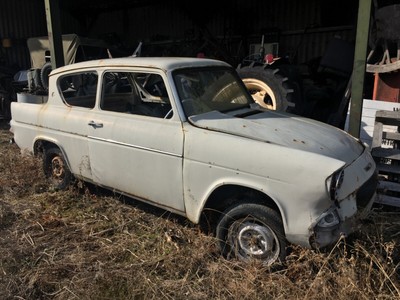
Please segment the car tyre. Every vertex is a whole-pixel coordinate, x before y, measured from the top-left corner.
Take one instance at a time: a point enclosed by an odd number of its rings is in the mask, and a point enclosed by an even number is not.
[[[59,148],[52,147],[45,150],[44,154],[43,165],[44,172],[46,177],[50,179],[51,183],[56,190],[66,190],[72,182],[73,176],[67,164],[64,156]]]
[[[216,232],[216,236],[219,241],[220,250],[227,259],[234,258],[244,261],[255,260],[261,261],[263,265],[269,266],[284,262],[286,255],[286,241],[281,218],[277,212],[271,208],[261,204],[251,203],[240,203],[232,206],[225,210],[217,223]]]
[[[52,66],[51,62],[48,62],[44,64],[40,71],[40,78],[42,86],[44,89],[48,90],[49,86],[49,74],[50,74],[52,70]]]

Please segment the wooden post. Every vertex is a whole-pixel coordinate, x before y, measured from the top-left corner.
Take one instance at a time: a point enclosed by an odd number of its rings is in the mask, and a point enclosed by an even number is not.
[[[362,112],[364,79],[366,67],[366,62],[367,48],[369,33],[369,27],[371,11],[371,0],[359,0],[357,28],[353,74],[351,94],[351,99],[349,123],[349,133],[358,138],[360,135],[360,128]]]
[[[66,65],[65,64],[63,51],[62,40],[62,36],[60,18],[59,4],[59,0],[45,0],[45,5],[47,25],[49,42],[51,59],[52,69]]]

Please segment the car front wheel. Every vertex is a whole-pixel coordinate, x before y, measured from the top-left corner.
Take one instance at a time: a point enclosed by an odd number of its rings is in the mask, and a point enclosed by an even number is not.
[[[284,231],[281,219],[278,213],[274,210],[264,205],[252,203],[241,203],[233,206],[224,211],[217,224],[216,235],[219,241],[222,254],[227,258],[236,258],[243,261],[256,260],[260,261],[266,266],[270,266],[284,261],[286,254],[286,240],[284,235]]]

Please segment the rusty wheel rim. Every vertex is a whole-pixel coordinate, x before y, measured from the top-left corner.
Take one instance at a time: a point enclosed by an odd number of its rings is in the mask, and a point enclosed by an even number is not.
[[[51,164],[51,174],[54,181],[58,182],[58,183],[63,181],[65,177],[65,165],[63,160],[60,156],[56,156],[52,159]]]

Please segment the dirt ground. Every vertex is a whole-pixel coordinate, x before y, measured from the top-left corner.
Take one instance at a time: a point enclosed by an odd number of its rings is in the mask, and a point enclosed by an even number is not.
[[[288,250],[287,262],[279,269],[270,269],[257,264],[246,265],[240,262],[224,260],[218,253],[215,239],[184,219],[108,192],[81,184],[64,192],[56,192],[51,189],[42,174],[41,161],[28,155],[22,155],[16,145],[10,143],[11,135],[7,122],[1,122],[0,130],[0,299],[325,299],[400,299],[400,258],[399,254],[400,234],[400,213],[397,209],[379,206],[375,206],[369,218],[353,236],[341,240],[333,247],[324,251],[314,251],[292,246]]]

